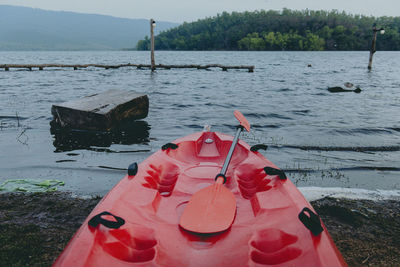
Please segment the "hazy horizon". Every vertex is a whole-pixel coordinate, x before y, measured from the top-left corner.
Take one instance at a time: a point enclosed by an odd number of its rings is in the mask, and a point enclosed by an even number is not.
[[[302,10],[306,9],[315,10],[333,10],[344,11],[350,14],[357,14],[369,16],[399,16],[400,5],[400,1],[396,0],[382,0],[378,2],[370,0],[357,0],[353,1],[343,0],[329,1],[313,0],[309,0],[305,3],[294,0],[252,0],[248,1],[230,0],[221,0],[217,1],[205,0],[201,1],[185,0],[173,0],[167,1],[155,0],[146,2],[134,0],[116,0],[111,2],[103,0],[89,0],[85,1],[71,0],[67,1],[37,0],[33,2],[28,0],[0,0],[0,5],[22,6],[54,11],[65,11],[94,14],[107,15],[121,18],[140,19],[146,19],[153,18],[157,20],[167,21],[181,23],[185,21],[189,22],[208,17],[215,16],[225,11],[230,12],[236,11],[239,12],[261,10],[280,10],[287,8],[294,10]]]

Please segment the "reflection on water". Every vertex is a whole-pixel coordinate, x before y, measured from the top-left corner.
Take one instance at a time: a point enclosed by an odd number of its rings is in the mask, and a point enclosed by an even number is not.
[[[289,171],[290,179],[300,186],[351,187],[370,189],[400,189],[399,168],[400,148],[400,77],[398,73],[400,52],[377,52],[372,73],[367,71],[368,52],[199,52],[157,51],[157,61],[163,64],[192,64],[256,65],[254,73],[231,70],[224,72],[217,70],[204,71],[189,69],[158,70],[154,73],[134,68],[112,69],[107,70],[90,68],[83,70],[4,71],[0,70],[0,150],[0,182],[9,179],[32,178],[44,180],[55,179],[65,181],[64,190],[83,193],[106,193],[126,172],[122,171],[133,162],[142,162],[164,144],[202,129],[204,125],[212,125],[212,130],[233,135],[236,122],[232,114],[234,109],[239,109],[248,119],[252,126],[251,133],[241,135],[241,139],[252,145],[263,143],[269,146],[268,150],[260,152],[280,168]],[[149,113],[146,122],[136,122],[129,127],[111,132],[97,132],[63,131],[53,128],[50,136],[51,105],[104,91],[110,89],[131,90],[147,94],[150,102]],[[129,62],[147,62],[149,53],[145,51],[67,52],[38,52],[29,52],[0,52],[1,62],[20,64],[45,64],[49,62],[83,64],[94,62],[101,64],[121,64]],[[328,87],[343,86],[348,81],[363,88],[361,93],[329,93]]]
[[[51,127],[50,131],[54,138],[53,144],[56,149],[55,152],[62,152],[71,151],[79,149],[96,150],[103,149],[109,147],[113,144],[122,144],[126,145],[137,144],[147,144],[149,141],[149,137],[150,125],[145,121],[131,121],[108,132],[93,131],[57,128],[53,126]]]

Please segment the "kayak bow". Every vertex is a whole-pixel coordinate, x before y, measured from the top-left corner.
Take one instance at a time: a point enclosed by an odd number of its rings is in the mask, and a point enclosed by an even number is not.
[[[238,141],[226,172],[226,183],[214,182],[215,174],[220,172],[234,142],[232,136],[216,132],[198,132],[176,140],[168,144],[139,164],[132,164],[127,175],[105,196],[88,217],[56,261],[53,266],[232,266],[347,266],[335,246],[320,218],[296,187],[281,170],[256,150],[264,146],[251,147],[242,140]],[[195,216],[199,219],[210,216],[206,221],[221,221],[228,222],[222,227],[222,231],[188,231],[179,226],[182,215],[189,209],[191,197],[201,197],[198,202],[213,210]],[[233,218],[225,219],[231,215],[234,209]],[[225,204],[233,206],[223,208]],[[223,212],[228,209],[228,215]]]

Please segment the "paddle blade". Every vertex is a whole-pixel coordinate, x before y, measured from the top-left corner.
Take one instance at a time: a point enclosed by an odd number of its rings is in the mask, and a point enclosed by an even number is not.
[[[216,183],[195,193],[185,208],[180,220],[180,226],[186,230],[197,233],[209,234],[223,231],[229,228],[233,222],[236,212],[236,201],[232,192],[226,188],[223,184]]]
[[[237,110],[235,110],[234,113],[235,118],[239,121],[240,125],[244,127],[249,133],[250,131],[250,124],[241,112]]]

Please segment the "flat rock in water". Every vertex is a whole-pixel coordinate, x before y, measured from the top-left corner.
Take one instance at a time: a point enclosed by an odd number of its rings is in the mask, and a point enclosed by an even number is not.
[[[148,115],[149,101],[147,95],[130,91],[118,90],[109,90],[101,93],[88,96],[75,100],[56,105],[53,105],[51,111],[54,119],[52,125],[57,127],[87,130],[108,131],[127,120],[144,119]]]
[[[355,89],[345,89],[341,87],[337,86],[335,87],[328,87],[328,91],[332,93],[349,92],[360,93],[362,90],[358,87]]]

